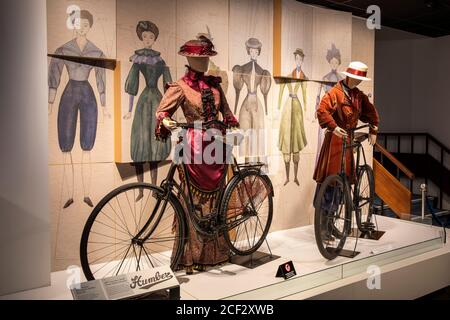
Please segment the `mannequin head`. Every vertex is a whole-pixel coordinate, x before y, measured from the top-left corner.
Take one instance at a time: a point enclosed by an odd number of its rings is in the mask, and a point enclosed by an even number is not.
[[[352,78],[347,76],[346,79],[346,83],[349,88],[352,89],[358,86],[358,85],[363,81],[358,79]]]
[[[190,57],[188,56],[187,58],[190,68],[198,72],[207,72],[209,68],[210,57]]]

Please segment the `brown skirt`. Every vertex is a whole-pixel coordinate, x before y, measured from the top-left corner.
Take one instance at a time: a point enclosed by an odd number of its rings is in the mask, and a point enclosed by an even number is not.
[[[185,215],[189,234],[184,246],[177,270],[185,270],[191,273],[193,270],[204,271],[209,267],[221,265],[229,261],[230,257],[230,250],[222,234],[218,238],[204,236],[198,233],[195,229],[188,214],[188,210],[184,201],[180,201],[183,205]],[[215,194],[203,194],[198,190],[192,193],[194,203],[199,210],[195,213],[204,216],[208,215],[216,206],[217,198],[219,191],[216,191]],[[188,192],[187,185],[184,178],[184,170],[179,166],[179,173],[183,192],[188,198]]]
[[[331,132],[327,131],[321,149],[313,177],[316,182],[321,183],[329,176],[337,174],[341,171],[341,167],[342,147],[343,139],[337,136]],[[346,160],[345,167],[345,172],[351,183],[356,182],[356,176],[355,163],[352,150],[349,147],[346,151],[345,160]],[[350,145],[350,138],[348,138],[347,144]]]

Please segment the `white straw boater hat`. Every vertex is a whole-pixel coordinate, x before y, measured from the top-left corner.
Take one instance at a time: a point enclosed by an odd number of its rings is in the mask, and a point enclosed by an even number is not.
[[[355,61],[350,63],[346,71],[342,72],[342,74],[346,75],[346,76],[360,80],[370,81],[371,79],[367,77],[367,73],[368,69],[367,65],[363,63],[358,61]]]

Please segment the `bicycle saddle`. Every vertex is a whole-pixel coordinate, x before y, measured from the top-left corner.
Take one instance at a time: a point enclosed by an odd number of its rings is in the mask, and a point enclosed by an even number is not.
[[[356,132],[354,136],[354,141],[357,142],[361,143],[367,139],[368,139],[368,134],[366,133],[360,132]]]

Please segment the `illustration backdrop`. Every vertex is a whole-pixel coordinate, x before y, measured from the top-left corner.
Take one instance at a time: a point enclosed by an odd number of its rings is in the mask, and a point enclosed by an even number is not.
[[[49,184],[52,227],[52,271],[62,270],[71,265],[79,265],[79,244],[83,227],[92,209],[84,199],[88,196],[93,205],[114,188],[137,180],[131,156],[131,134],[139,97],[146,88],[146,80],[139,75],[139,86],[130,116],[130,96],[125,90],[125,83],[132,67],[130,59],[143,45],[136,32],[137,23],[148,20],[157,26],[159,35],[152,47],[164,61],[174,82],[184,74],[186,60],[177,54],[179,47],[186,41],[202,35],[211,38],[219,54],[212,59],[209,72],[222,75],[228,100],[240,121],[245,123],[245,108],[254,106],[265,132],[259,148],[252,155],[237,147],[234,153],[242,161],[247,155],[261,158],[268,163],[269,175],[275,187],[274,214],[271,232],[311,224],[313,216],[312,200],[316,185],[312,178],[319,141],[319,127],[314,115],[317,101],[326,91],[318,82],[333,70],[326,56],[336,56],[336,49],[340,52],[336,73],[343,71],[351,60],[361,60],[369,66],[369,76],[373,79],[374,57],[374,32],[366,28],[365,21],[346,13],[309,6],[293,0],[216,0],[212,1],[152,0],[84,0],[75,1],[47,0],[48,25],[48,52],[52,53],[65,44],[77,38],[76,31],[67,28],[67,21],[70,16],[69,7],[75,5],[92,13],[93,23],[86,36],[107,58],[117,59],[121,66],[120,83],[115,86],[120,89],[119,113],[115,110],[114,77],[112,71],[105,71],[105,105],[107,112],[103,112],[95,69],[90,72],[88,81],[94,92],[98,114],[95,143],[88,155],[80,144],[80,132],[81,112],[77,113],[76,134],[70,155],[62,153],[58,133],[58,119],[64,111],[61,101],[64,89],[69,82],[69,75],[65,66],[61,71],[61,80],[49,117]],[[304,132],[304,142],[299,151],[282,149],[280,142],[280,133],[288,133],[286,115],[292,107],[301,112],[301,121],[295,121],[295,129]],[[261,69],[261,83],[252,89],[245,84],[236,88],[240,76],[251,71],[255,62]],[[280,96],[281,86],[275,82],[274,76],[292,76],[303,74],[310,80],[297,88],[286,86]],[[158,184],[167,172],[169,160],[159,164],[157,179]],[[364,84],[359,88],[373,97],[373,81]],[[151,182],[148,163],[144,167],[144,182]],[[253,58],[246,49],[250,47],[260,48],[259,53]],[[256,100],[246,99],[250,90],[256,92]],[[163,92],[163,76],[157,82],[158,91]],[[300,62],[294,53],[298,48],[304,55]],[[119,146],[120,164],[114,156],[115,147]],[[74,202],[64,209],[71,196]],[[49,58],[49,69],[53,64]],[[281,10],[281,17],[275,15]],[[289,176],[286,168],[289,163]],[[183,119],[178,113],[177,119]]]

